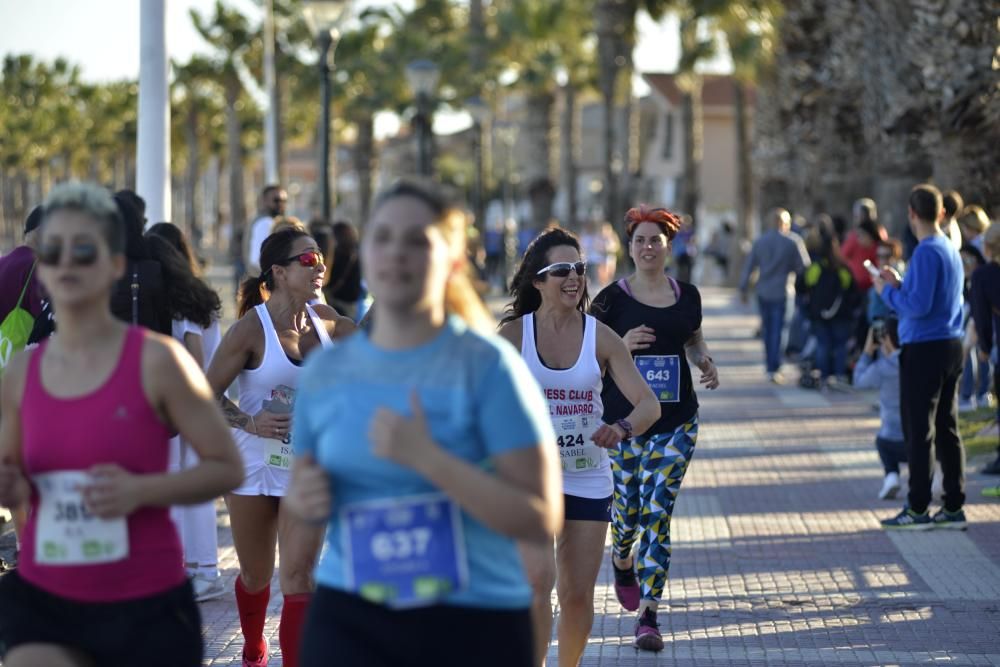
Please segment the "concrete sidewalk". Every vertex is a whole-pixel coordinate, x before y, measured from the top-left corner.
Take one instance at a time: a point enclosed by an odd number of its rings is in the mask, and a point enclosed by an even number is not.
[[[979,490],[992,480],[969,472],[969,532],[942,531],[914,534],[886,534],[877,521],[897,512],[902,503],[876,500],[882,474],[873,443],[877,422],[873,394],[827,394],[764,383],[761,343],[751,338],[756,318],[725,289],[704,289],[705,334],[721,372],[722,386],[717,392],[702,392],[701,429],[697,452],[680,494],[673,529],[674,561],[670,572],[669,595],[659,617],[667,646],[658,656],[632,649],[633,615],[623,614],[613,595],[610,567],[606,563],[597,585],[595,626],[581,665],[611,667],[635,665],[910,665],[944,662],[955,665],[1000,665],[1000,502],[979,497]],[[210,665],[239,665],[241,638],[232,593],[202,605]],[[272,648],[271,666],[280,665],[277,631],[280,597],[276,579],[267,629]],[[219,512],[227,590],[231,590],[236,567],[224,512]],[[549,664],[557,665],[558,645],[553,641]]]

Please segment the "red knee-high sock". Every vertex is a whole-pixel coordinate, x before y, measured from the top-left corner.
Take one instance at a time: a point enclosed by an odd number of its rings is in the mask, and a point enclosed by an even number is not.
[[[263,634],[267,613],[267,607],[270,595],[270,584],[260,591],[255,593],[249,592],[244,586],[241,577],[237,576],[236,580],[235,591],[238,610],[242,632],[245,639],[244,652],[245,657],[250,660],[259,660],[265,649]]]
[[[284,667],[297,667],[303,627],[311,593],[284,596],[283,605],[279,628],[279,639]]]

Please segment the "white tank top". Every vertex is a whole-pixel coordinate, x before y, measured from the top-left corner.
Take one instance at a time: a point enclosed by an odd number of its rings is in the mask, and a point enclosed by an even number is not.
[[[302,368],[291,362],[283,349],[265,304],[259,304],[255,309],[261,323],[264,334],[264,355],[261,363],[256,369],[242,369],[239,378],[239,405],[242,412],[253,415],[260,411],[265,400],[292,401],[295,395],[284,396],[282,387],[294,390]],[[306,310],[314,329],[318,334],[322,347],[329,348],[333,344],[322,321],[315,313],[310,306],[306,304]]]
[[[534,314],[530,313],[522,317],[522,334],[521,355],[541,387],[548,403],[550,415],[556,433],[563,473],[564,490],[566,494],[587,498],[605,498],[612,495],[613,489],[610,461],[606,450],[595,445],[589,438],[602,424],[603,405],[601,400],[602,382],[601,368],[597,359],[596,340],[597,321],[589,315],[584,315],[584,337],[579,356],[571,368],[561,370],[551,369],[543,364],[536,347]]]

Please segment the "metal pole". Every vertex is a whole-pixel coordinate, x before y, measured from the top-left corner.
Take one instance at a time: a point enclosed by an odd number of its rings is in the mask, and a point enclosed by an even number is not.
[[[475,121],[473,125],[474,135],[474,149],[475,171],[474,196],[474,205],[475,225],[481,235],[485,233],[485,205],[484,182],[483,153],[483,128],[481,122]]]
[[[265,4],[264,33],[264,71],[265,87],[268,98],[268,105],[265,120],[265,180],[270,184],[278,183],[280,179],[279,168],[280,159],[279,154],[279,117],[280,113],[275,66],[275,35],[273,5],[273,0],[266,0]]]
[[[140,7],[140,63],[136,165],[137,169],[136,190],[147,202],[147,218],[151,224],[171,220],[170,145],[170,114],[168,81],[169,65],[167,50],[165,0],[142,0]]]
[[[417,104],[418,108],[417,116],[418,136],[418,168],[421,175],[427,177],[432,176],[432,171],[430,151],[430,123],[428,111],[428,99],[426,94],[421,93],[418,96]]]
[[[321,211],[323,221],[331,222],[331,210],[329,172],[330,135],[330,69],[328,60],[332,47],[333,37],[328,31],[320,35],[320,60],[321,102],[322,106],[321,115],[320,150],[319,162],[320,170]]]

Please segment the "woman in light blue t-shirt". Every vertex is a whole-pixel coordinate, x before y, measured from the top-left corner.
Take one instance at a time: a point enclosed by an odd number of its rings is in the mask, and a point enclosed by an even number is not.
[[[554,437],[541,392],[515,350],[490,333],[494,324],[465,274],[465,216],[432,191],[403,182],[379,197],[362,244],[362,265],[376,302],[372,328],[310,358],[303,373],[295,408],[293,482],[285,503],[305,521],[328,521],[326,548],[316,573],[318,588],[311,605],[302,647],[302,665],[531,665],[530,590],[513,540],[551,543],[563,513]]]

